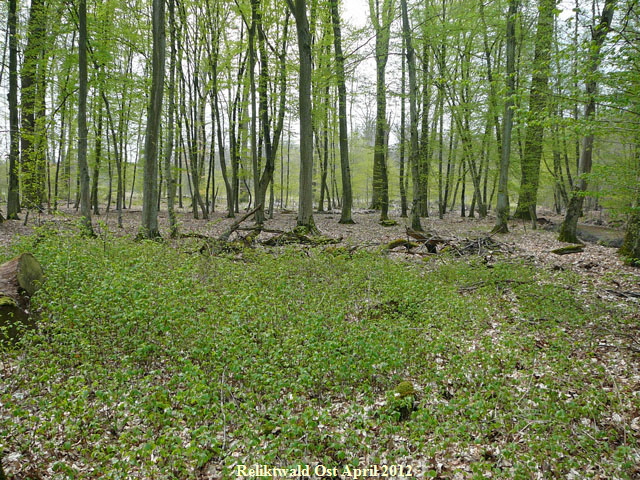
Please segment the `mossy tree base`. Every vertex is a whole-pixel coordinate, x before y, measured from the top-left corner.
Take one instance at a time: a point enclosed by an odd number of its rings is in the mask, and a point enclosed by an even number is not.
[[[636,207],[636,209],[632,215],[627,225],[627,229],[622,246],[619,251],[620,255],[623,256],[625,263],[631,266],[640,267],[640,207]]]

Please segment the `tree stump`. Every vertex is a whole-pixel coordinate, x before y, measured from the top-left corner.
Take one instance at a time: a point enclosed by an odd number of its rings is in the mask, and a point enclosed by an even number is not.
[[[0,266],[0,343],[7,341],[14,343],[19,337],[20,333],[23,329],[35,326],[35,322],[30,313],[29,307],[31,297],[39,288],[44,278],[42,268],[36,259],[29,253],[24,253]]]

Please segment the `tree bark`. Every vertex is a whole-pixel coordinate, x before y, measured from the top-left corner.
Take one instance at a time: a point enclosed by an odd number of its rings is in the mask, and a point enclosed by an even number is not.
[[[336,81],[338,85],[338,122],[340,154],[340,171],[342,179],[342,210],[340,216],[340,223],[348,224],[355,223],[351,217],[351,211],[353,204],[353,192],[351,188],[351,168],[349,165],[349,132],[347,128],[347,88],[345,83],[344,62],[344,54],[342,50],[342,30],[340,26],[340,13],[338,10],[338,0],[331,0],[331,18],[333,26],[333,47],[335,52],[336,66]]]
[[[529,98],[529,110],[528,123],[525,134],[524,155],[521,162],[521,172],[520,193],[514,217],[526,220],[536,221],[536,211],[544,131],[544,121],[547,115],[549,70],[551,57],[551,49],[553,37],[554,15],[557,0],[539,0],[538,8],[539,16],[535,41],[535,52],[532,66],[533,72]]]
[[[103,120],[104,115],[103,114],[101,99],[98,99],[99,106],[97,115],[98,117],[98,122],[95,134],[95,157],[93,169],[93,175],[91,179],[91,186],[90,199],[91,207],[95,215],[99,215],[99,197],[98,193],[99,185],[99,175],[102,151]]]
[[[170,47],[170,67],[168,91],[168,111],[167,134],[164,156],[164,162],[165,180],[167,187],[167,203],[170,231],[170,237],[175,239],[178,235],[178,226],[175,209],[176,181],[173,174],[172,161],[172,157],[174,153],[174,142],[175,88],[176,58],[176,35],[175,12],[175,0],[169,0],[168,4],[169,8],[169,27],[171,36]]]
[[[18,48],[17,33],[17,0],[9,0],[8,24],[9,36],[9,92],[8,96],[9,104],[9,117],[10,141],[9,164],[9,182],[7,202],[7,219],[17,219],[19,210],[19,186],[18,167],[20,151],[19,150],[19,129],[18,106],[18,71],[17,52]]]
[[[82,219],[82,223],[87,235],[93,235],[91,219],[90,182],[87,158],[88,134],[86,109],[88,88],[87,75],[87,37],[86,0],[79,0],[78,12],[79,22],[78,48],[79,58],[78,64],[79,68],[78,116],[78,163],[80,182],[80,211]]]
[[[592,162],[592,153],[594,141],[594,133],[589,133],[583,137],[578,172],[579,177],[575,183],[564,220],[560,228],[559,241],[574,243],[578,243],[577,232],[577,222],[582,210],[584,195],[587,189],[587,180],[585,175],[591,172]],[[588,74],[586,85],[587,102],[585,106],[584,118],[587,123],[595,117],[597,85],[597,74],[601,60],[600,52],[607,35],[611,29],[611,24],[615,8],[616,0],[606,0],[604,7],[601,14],[599,24],[593,31],[590,45],[587,70]]]
[[[342,185],[342,196],[341,217],[338,223],[345,224],[353,224],[352,213],[352,202],[353,204],[348,144],[347,111],[347,99],[344,64],[345,60],[342,48],[342,37],[339,12],[338,7],[338,0],[330,0],[332,21],[334,36],[335,68],[338,96],[339,141],[340,155],[340,161]]]
[[[409,160],[412,171],[413,191],[413,200],[411,214],[411,228],[416,231],[423,231],[420,221],[420,209],[421,195],[419,169],[419,154],[417,104],[417,92],[416,71],[415,54],[412,43],[411,36],[411,26],[409,22],[407,4],[406,0],[400,0],[402,13],[402,20],[403,24],[402,31],[405,44],[409,81],[410,135],[410,147]]]
[[[288,5],[296,20],[300,64],[299,77],[299,107],[300,129],[300,172],[299,199],[297,225],[312,230],[316,230],[313,218],[313,132],[311,95],[312,65],[311,38],[308,21],[306,0],[287,0]]]
[[[32,0],[27,28],[27,41],[21,73],[21,129],[20,133],[21,145],[22,182],[23,192],[23,203],[28,209],[41,208],[41,192],[40,165],[42,153],[40,149],[41,143],[41,132],[37,125],[36,119],[39,109],[38,102],[40,98],[44,99],[44,93],[38,90],[43,84],[37,80],[44,75],[42,61],[44,43],[46,34],[45,21],[46,9],[44,0]]]
[[[157,173],[158,165],[157,158],[160,126],[161,122],[164,81],[165,51],[164,0],[153,0],[152,22],[153,42],[152,71],[152,84],[147,119],[147,126],[145,138],[145,156],[143,190],[143,198],[142,221],[140,236],[151,239],[160,237],[157,218],[158,211],[157,206],[158,184]]]
[[[262,27],[261,18],[258,24],[259,50],[261,62],[259,85],[260,95],[260,111],[263,139],[265,146],[265,162],[264,169],[259,176],[256,191],[256,205],[260,206],[256,212],[256,224],[262,224],[265,219],[265,213],[266,193],[269,186],[273,181],[273,176],[275,168],[275,160],[283,129],[286,106],[286,56],[288,33],[289,13],[286,12],[282,40],[282,48],[279,54],[278,71],[279,92],[278,97],[278,106],[274,113],[276,117],[274,130],[272,136],[270,125],[268,99],[269,95],[268,88],[267,54],[266,47],[267,40]]]
[[[506,48],[506,81],[507,87],[503,125],[502,145],[496,213],[496,224],[493,229],[494,233],[508,233],[509,204],[508,193],[508,173],[510,160],[511,146],[511,138],[513,122],[513,110],[515,90],[515,52],[516,48],[515,25],[515,18],[517,14],[519,5],[519,0],[509,0],[509,7],[507,19]]]
[[[402,41],[401,66],[401,83],[400,106],[400,127],[399,150],[399,186],[401,201],[401,217],[406,219],[408,210],[406,189],[405,186],[405,179],[407,175],[405,171],[406,122],[406,49],[405,40],[403,36]]]
[[[386,68],[388,57],[391,24],[393,20],[395,0],[384,0],[381,8],[379,0],[369,0],[370,12],[370,17],[375,30],[376,88],[376,115],[373,168],[372,203],[370,207],[381,210],[380,221],[388,220],[388,208],[389,204],[387,162],[387,132],[388,128],[386,114]]]

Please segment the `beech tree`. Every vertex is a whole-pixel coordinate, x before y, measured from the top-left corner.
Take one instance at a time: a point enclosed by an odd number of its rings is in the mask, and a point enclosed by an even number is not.
[[[288,5],[296,21],[299,57],[300,62],[299,73],[299,105],[300,137],[300,171],[299,200],[297,225],[310,230],[316,230],[313,218],[313,132],[311,94],[312,67],[311,38],[308,21],[306,0],[287,0]]]
[[[415,54],[411,38],[411,26],[409,22],[406,0],[400,0],[401,4],[403,28],[402,29],[406,53],[409,81],[409,94],[410,128],[409,161],[412,172],[413,188],[413,200],[411,212],[411,226],[413,230],[419,231],[423,231],[420,221],[420,210],[421,194],[422,190],[419,185],[420,180],[419,169],[419,154],[417,104],[417,93],[416,70]]]
[[[24,58],[21,71],[21,126],[20,131],[21,147],[21,168],[23,203],[28,209],[41,208],[44,194],[44,169],[45,137],[43,129],[45,96],[46,92],[46,62],[48,57],[45,51],[47,10],[44,0],[32,0],[29,12],[29,18],[27,26],[27,42],[24,52]]]
[[[596,110],[596,96],[598,84],[597,75],[601,60],[601,49],[610,30],[616,3],[616,0],[606,0],[597,25],[593,29],[587,60],[587,68],[588,76],[585,87],[587,99],[584,111],[584,117],[587,122],[594,118]],[[574,186],[565,217],[560,229],[559,240],[565,242],[578,243],[577,232],[577,224],[584,202],[584,194],[587,189],[587,180],[586,175],[590,173],[592,166],[593,148],[595,136],[592,130],[583,137],[578,170],[579,177]]]
[[[165,13],[164,0],[153,0],[152,9],[152,34],[153,38],[152,61],[152,82],[147,117],[147,124],[145,138],[145,151],[143,200],[142,221],[140,235],[145,238],[153,239],[160,236],[157,219],[158,209],[157,201],[158,189],[158,180],[157,176],[158,166],[157,158],[164,86],[165,52]]]
[[[17,55],[18,51],[17,30],[17,0],[9,0],[8,11],[9,60],[9,91],[8,95],[9,105],[9,133],[10,137],[9,166],[9,181],[7,199],[7,219],[17,219],[20,207],[19,198],[19,140],[18,84],[18,64]]]
[[[395,0],[382,0],[382,6],[379,0],[369,0],[370,16],[375,33],[376,88],[376,115],[373,166],[372,208],[381,210],[380,221],[388,220],[389,196],[387,162],[387,144],[386,140],[388,132],[386,113],[387,96],[386,91],[386,69],[389,53],[390,33],[395,11]]]
[[[519,0],[509,0],[509,5],[507,17],[506,44],[506,81],[507,87],[506,92],[507,98],[505,102],[503,122],[502,147],[501,154],[498,193],[496,209],[496,224],[492,230],[496,233],[508,233],[509,202],[508,193],[508,177],[511,149],[511,140],[513,124],[513,112],[515,89],[515,63],[516,41],[515,28],[516,16],[518,12]]]
[[[87,114],[86,110],[87,104],[87,93],[88,89],[87,78],[87,23],[86,0],[79,0],[78,9],[78,21],[79,25],[78,44],[79,89],[78,92],[78,161],[80,180],[80,206],[83,225],[88,234],[93,235],[91,219],[90,182],[87,159],[87,142],[88,144]]]
[[[341,217],[339,223],[346,224],[350,224],[354,223],[352,219],[352,198],[351,175],[349,161],[348,130],[347,123],[347,95],[345,79],[344,56],[342,48],[342,36],[340,22],[340,16],[338,6],[338,0],[329,0],[331,8],[331,15],[333,30],[335,61],[335,69],[338,94],[339,141],[341,174],[342,184],[342,198]]]
[[[549,95],[548,88],[555,12],[557,0],[538,0],[538,21],[534,47],[535,51],[532,66],[532,77],[529,98],[529,109],[524,144],[524,155],[521,162],[521,177],[518,204],[513,217],[523,219],[532,220],[534,228],[536,224],[536,215],[537,195],[539,184],[545,122],[548,115],[547,106]]]

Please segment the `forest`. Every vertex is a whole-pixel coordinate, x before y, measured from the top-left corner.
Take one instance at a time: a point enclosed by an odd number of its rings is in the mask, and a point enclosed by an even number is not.
[[[117,478],[198,479],[237,478],[637,478],[640,473],[640,321],[640,5],[637,0],[7,0],[0,5],[0,380],[0,479]]]

